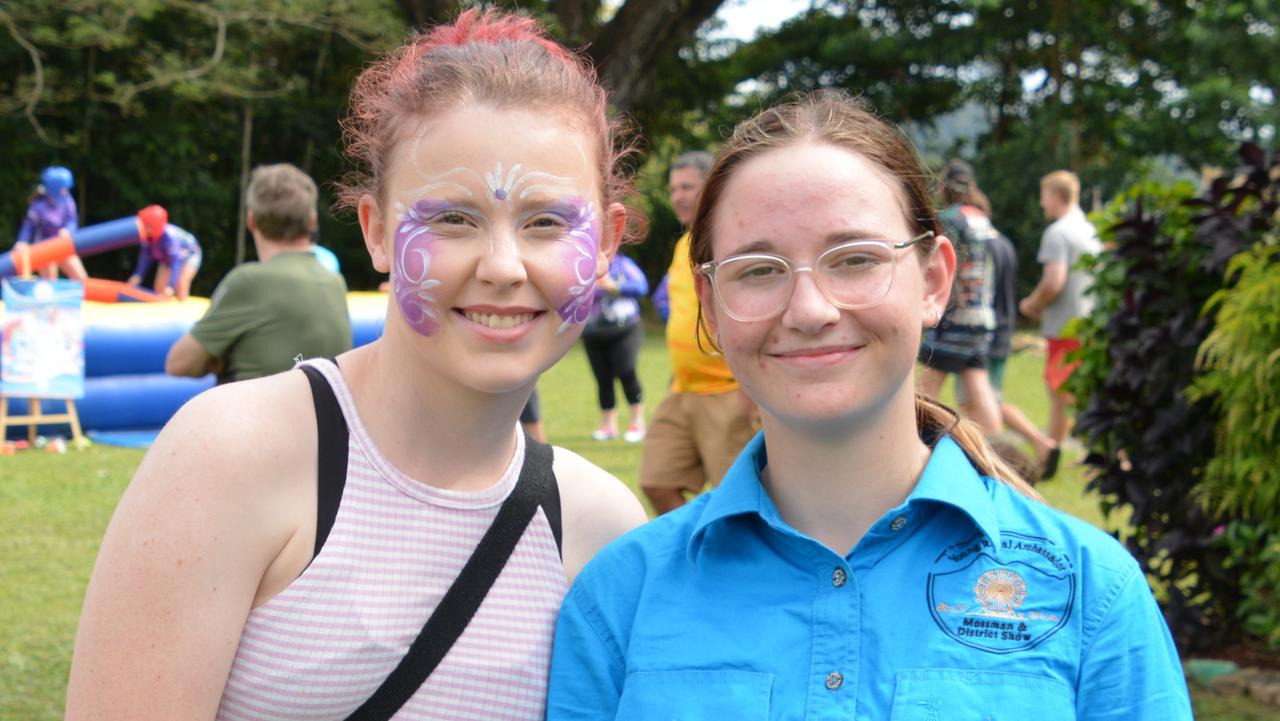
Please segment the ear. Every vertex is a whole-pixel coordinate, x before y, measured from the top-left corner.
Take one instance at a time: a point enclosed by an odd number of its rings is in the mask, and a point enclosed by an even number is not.
[[[246,210],[246,226],[250,233],[256,233],[257,229],[254,215],[252,210]]]
[[[627,216],[626,208],[620,203],[611,203],[606,207],[604,215],[605,227],[606,232],[602,234],[600,247],[597,259],[596,278],[600,278],[607,274],[609,266],[620,244],[625,228]]]
[[[358,206],[358,217],[367,250],[370,256],[374,269],[381,273],[390,273],[390,252],[387,246],[389,240],[385,237],[386,228],[382,212],[372,195],[363,195],[360,200]]]
[[[941,318],[948,305],[956,268],[956,254],[951,242],[946,236],[937,236],[933,252],[923,262],[923,278],[922,317],[923,325],[931,325]]]

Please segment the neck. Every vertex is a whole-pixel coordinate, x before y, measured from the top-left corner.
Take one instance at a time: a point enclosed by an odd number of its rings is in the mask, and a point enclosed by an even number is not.
[[[311,244],[308,235],[300,238],[287,240],[272,240],[255,234],[255,245],[260,262],[266,262],[280,253],[309,250]]]
[[[761,479],[784,520],[793,527],[845,556],[855,547],[872,524],[892,508],[903,503],[916,485],[930,454],[928,447],[920,440],[916,426],[913,389],[909,383],[875,418],[849,424],[839,432],[816,433],[813,428],[798,428],[764,412],[763,419],[769,461]]]
[[[426,371],[419,354],[427,352],[409,336],[413,332],[389,315],[383,338],[343,356],[343,367],[363,423],[379,450],[403,473],[428,485],[453,490],[480,490],[492,486],[506,468],[515,449],[517,420],[532,387],[501,394],[486,393],[459,386]]]

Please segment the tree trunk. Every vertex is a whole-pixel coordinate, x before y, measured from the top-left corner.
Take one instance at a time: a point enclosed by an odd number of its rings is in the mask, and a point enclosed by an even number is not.
[[[235,245],[235,265],[243,264],[245,257],[246,214],[247,188],[249,179],[251,143],[253,123],[253,106],[247,99],[244,103],[244,114],[242,144],[242,153],[239,208],[237,230]]]
[[[602,82],[611,90],[610,103],[621,110],[629,110],[649,87],[660,59],[678,51],[694,34],[700,25],[715,14],[724,0],[672,0],[665,2],[652,2],[648,0],[628,0],[600,32],[587,52],[598,67]]]
[[[725,0],[627,0],[604,27],[595,32],[595,18],[600,6],[599,0],[551,0],[549,7],[564,27],[567,42],[571,45],[588,42],[587,54],[596,66],[603,84],[611,90],[610,103],[619,110],[628,111],[650,86],[660,60],[675,53],[690,40],[700,25],[714,15]],[[397,0],[411,26],[418,28],[433,22],[445,21],[455,16],[460,4],[455,0]],[[502,5],[520,3],[495,3]]]
[[[582,44],[588,39],[589,31],[594,25],[593,21],[599,10],[599,0],[552,0],[550,7],[560,22],[567,42],[572,45]]]
[[[320,92],[320,82],[322,77],[324,65],[327,59],[328,50],[332,37],[332,31],[326,31],[321,42],[311,82],[311,93],[317,96]],[[311,174],[315,147],[315,140],[313,134],[308,133],[303,157],[302,170],[309,175]]]
[[[459,12],[461,3],[456,0],[398,0],[398,4],[412,28],[421,29],[428,25],[449,20]]]
[[[80,146],[81,165],[79,169],[80,179],[77,205],[80,218],[84,220],[88,214],[88,195],[89,177],[92,167],[92,153],[91,137],[92,115],[92,91],[96,66],[96,47],[90,46],[87,51],[87,67],[85,80],[84,93],[83,130]]]

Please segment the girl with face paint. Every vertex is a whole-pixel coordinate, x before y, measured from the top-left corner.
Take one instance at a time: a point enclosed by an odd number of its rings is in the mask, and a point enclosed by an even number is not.
[[[537,378],[574,344],[590,312],[595,284],[627,233],[626,180],[618,169],[616,129],[605,114],[606,96],[586,63],[553,42],[528,18],[469,11],[452,24],[421,34],[367,69],[356,82],[345,127],[349,152],[365,172],[340,187],[341,205],[356,210],[373,265],[392,279],[383,337],[335,359],[311,359],[289,373],[218,387],[187,404],[159,436],[124,496],[104,541],[88,591],[73,661],[66,718],[344,719],[365,702],[396,667],[510,496],[536,462],[555,475],[501,571],[447,655],[398,709],[397,719],[542,719],[554,617],[570,581],[598,548],[646,518],[636,498],[616,479],[562,448],[544,456],[516,423]]]

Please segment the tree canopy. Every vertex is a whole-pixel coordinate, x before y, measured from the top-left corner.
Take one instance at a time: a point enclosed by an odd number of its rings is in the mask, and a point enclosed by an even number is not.
[[[957,153],[971,160],[996,210],[996,223],[1019,242],[1028,279],[1041,220],[1035,182],[1053,168],[1071,168],[1103,199],[1141,177],[1198,173],[1203,166],[1226,163],[1239,140],[1274,143],[1278,72],[1268,58],[1280,22],[1270,0],[1025,0],[818,0],[779,27],[750,40],[714,39],[720,0],[602,2],[595,0],[485,2],[534,14],[571,47],[582,48],[599,69],[617,109],[631,115],[645,139],[640,170],[641,203],[652,217],[651,241],[632,251],[656,280],[679,228],[665,206],[665,166],[677,152],[716,145],[739,118],[796,90],[845,87],[912,132],[935,167]],[[267,162],[290,161],[306,168],[322,185],[347,169],[340,152],[338,126],[352,78],[375,54],[400,43],[412,29],[453,16],[466,2],[443,0],[209,0],[9,0],[0,10],[0,130],[9,143],[0,182],[0,234],[13,235],[41,167],[57,163],[74,169],[84,224],[122,217],[153,201],[167,205],[175,222],[197,233],[207,251],[197,290],[206,294],[234,261],[243,168]],[[353,288],[376,284],[352,219],[323,218],[320,240],[338,253]],[[119,252],[87,262],[94,275],[124,277],[133,259]]]

